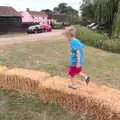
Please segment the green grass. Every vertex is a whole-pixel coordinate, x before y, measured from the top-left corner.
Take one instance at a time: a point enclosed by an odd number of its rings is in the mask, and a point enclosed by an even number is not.
[[[90,29],[81,27],[82,28],[78,28],[77,33],[77,37],[83,42],[88,45],[98,48],[108,51],[116,53],[120,53],[120,40],[118,39],[114,39],[116,38],[109,40],[108,39],[108,38],[106,34],[105,33],[101,33],[101,34],[95,31],[91,30]]]
[[[69,64],[69,43],[66,41],[42,41],[40,42],[24,43],[15,45],[5,46],[1,46],[0,49],[0,64],[6,65],[11,68],[16,67],[26,68],[35,69],[42,71],[45,71],[51,74],[52,75],[56,75],[63,76],[67,77],[67,68]],[[120,75],[119,73],[120,69],[120,54],[115,54],[107,52],[91,47],[86,47],[86,57],[85,72],[89,74],[91,77],[93,82],[95,82],[98,84],[102,84],[115,88],[120,89],[120,79],[119,81]]]
[[[52,75],[57,75],[67,77],[67,68],[69,64],[69,43],[66,41],[41,41],[39,42],[34,42],[18,44],[15,45],[3,46],[0,47],[0,64],[5,65],[6,65],[10,68],[18,67],[31,69],[35,69],[48,72]],[[39,100],[39,97],[33,95],[30,96],[26,96],[18,94],[19,93],[1,91],[0,94],[0,120],[54,120],[89,120],[81,117],[76,117],[70,113],[64,111],[60,108],[54,105],[44,104]],[[120,89],[120,54],[115,54],[107,52],[91,47],[86,46],[86,57],[85,72],[89,74],[91,77],[92,81],[97,83],[98,84],[106,85],[113,88]]]
[[[72,114],[72,113],[65,111],[62,110],[62,109],[55,105],[45,104],[42,103],[37,95],[27,95],[19,94],[15,92],[5,91],[0,91],[0,120],[83,120],[82,118],[79,117]],[[85,120],[87,120],[88,119],[84,119]]]

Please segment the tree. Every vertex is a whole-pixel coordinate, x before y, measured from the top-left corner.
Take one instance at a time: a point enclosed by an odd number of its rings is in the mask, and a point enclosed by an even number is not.
[[[52,19],[53,17],[53,11],[50,10],[50,9],[46,9],[41,11],[44,12],[48,15],[48,19]]]
[[[115,34],[119,35],[120,31],[120,1],[118,7],[119,5],[118,9],[118,13],[117,11],[116,16],[114,22],[113,28],[114,34]]]
[[[77,10],[73,9],[70,5],[69,7],[66,3],[61,3],[58,5],[59,6],[54,8],[54,12],[56,12],[61,14],[63,14],[61,13],[66,14],[67,18],[67,21],[72,24],[76,23],[79,19],[79,15]]]
[[[78,13],[78,11],[74,9],[70,6],[67,7],[67,12],[66,13],[68,17],[68,21],[73,24],[78,23],[80,20]]]
[[[54,9],[55,12],[63,13],[66,13],[67,11],[67,3],[60,3],[57,8],[56,6]]]
[[[47,13],[51,13],[53,12],[49,9],[45,9],[41,11]]]
[[[118,0],[95,0],[96,3],[98,3],[96,11],[96,20],[100,23],[106,23],[107,27],[107,31],[110,39],[112,38],[112,33],[115,32],[119,33],[119,30],[117,26],[120,25],[120,20],[119,22],[120,14],[120,1]]]
[[[105,30],[108,32],[108,35],[110,39],[112,38],[112,34],[115,33],[119,34],[120,32],[120,0],[83,0],[82,9],[81,8],[82,12],[82,16],[86,15],[85,16],[88,18],[86,19],[91,19],[91,17],[93,21],[95,21],[100,24],[106,24]]]
[[[89,0],[83,0],[83,2],[81,6],[80,7],[82,18],[84,21],[89,22],[87,21],[91,22],[95,21],[95,4],[94,4]]]

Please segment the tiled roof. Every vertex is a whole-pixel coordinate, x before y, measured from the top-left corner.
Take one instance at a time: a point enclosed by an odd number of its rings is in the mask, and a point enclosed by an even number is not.
[[[0,6],[0,16],[21,16],[14,8],[7,6]]]
[[[43,12],[35,11],[27,11],[33,16],[38,16],[36,17],[41,16],[46,16],[48,15]]]

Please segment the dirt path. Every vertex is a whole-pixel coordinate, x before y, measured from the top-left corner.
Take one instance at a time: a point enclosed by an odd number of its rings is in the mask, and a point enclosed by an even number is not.
[[[62,39],[63,35],[62,37],[62,32],[64,31],[60,30],[54,30],[51,32],[44,33],[34,34],[25,34],[18,36],[19,35],[15,36],[5,37],[0,38],[0,45],[10,44],[19,43],[30,41],[28,42],[33,41],[50,40],[54,40],[57,39],[58,41],[58,37],[60,39]]]

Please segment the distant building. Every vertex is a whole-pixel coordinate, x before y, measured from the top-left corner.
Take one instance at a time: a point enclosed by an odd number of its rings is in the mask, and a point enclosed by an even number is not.
[[[25,25],[25,23],[28,24],[26,23],[30,24],[32,23],[35,24],[50,24],[52,21],[52,19],[49,19],[47,14],[45,12],[35,11],[31,11],[31,10],[27,8],[27,10],[25,11],[20,12],[20,13],[22,17],[22,21]]]
[[[67,15],[64,13],[53,13],[53,16],[52,16],[55,21],[55,24],[68,24],[68,22]]]
[[[21,16],[14,8],[6,6],[0,6],[0,33],[12,32],[16,32],[21,30],[21,25],[22,21]]]

